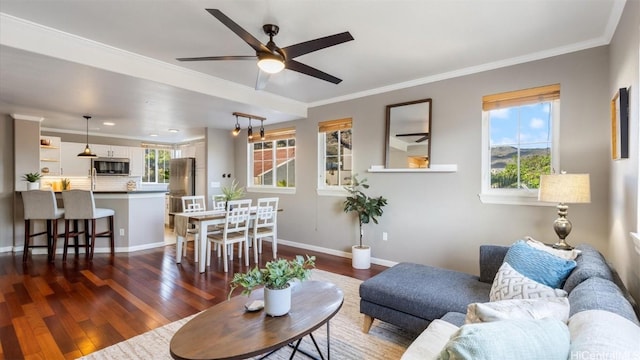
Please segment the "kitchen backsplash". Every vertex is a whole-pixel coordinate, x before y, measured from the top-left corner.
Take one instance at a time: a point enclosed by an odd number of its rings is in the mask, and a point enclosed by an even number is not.
[[[98,176],[96,180],[94,191],[120,191],[143,190],[166,190],[169,184],[141,184],[141,177],[137,176],[127,177],[129,176]],[[62,190],[62,179],[69,179],[71,189],[91,190],[91,177],[85,177],[45,176],[40,180],[42,189],[52,189],[56,191]]]

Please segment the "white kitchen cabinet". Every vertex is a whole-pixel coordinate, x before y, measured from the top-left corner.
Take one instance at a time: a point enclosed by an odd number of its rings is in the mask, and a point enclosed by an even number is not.
[[[86,144],[84,143],[62,142],[61,145],[61,176],[89,176],[89,171],[91,164],[91,158],[77,157],[78,154],[84,151]],[[94,151],[92,147],[92,151]]]
[[[144,174],[144,163],[145,149],[140,147],[129,147],[130,168],[130,172],[131,176],[138,176],[142,177]]]
[[[61,141],[61,137],[40,136],[40,173],[43,175],[47,175],[60,176],[60,168],[61,148],[60,150]]]
[[[100,144],[92,144],[90,146],[93,152],[99,157],[129,158],[129,147],[125,146],[106,145]]]

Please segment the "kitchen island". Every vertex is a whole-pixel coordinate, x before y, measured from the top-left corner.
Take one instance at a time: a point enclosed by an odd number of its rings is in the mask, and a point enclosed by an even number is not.
[[[96,207],[101,208],[109,208],[115,211],[114,225],[115,233],[115,252],[129,252],[164,246],[164,215],[166,190],[137,190],[135,191],[94,191]],[[20,192],[17,192],[15,221],[14,226],[14,251],[22,251],[24,244],[24,222],[22,200]],[[108,253],[110,249],[108,240],[98,238],[95,249],[95,253]],[[98,219],[98,229],[106,229],[106,219]],[[59,207],[64,207],[60,191],[55,193]],[[57,253],[62,253],[63,240],[59,238]],[[59,233],[64,231],[63,225],[59,225]],[[37,241],[45,241],[44,237]],[[44,224],[36,224],[40,227]]]

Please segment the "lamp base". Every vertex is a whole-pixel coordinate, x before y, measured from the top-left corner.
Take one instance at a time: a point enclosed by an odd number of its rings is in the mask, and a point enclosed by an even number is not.
[[[552,245],[552,246],[554,249],[563,250],[573,250],[574,248],[575,247],[571,246],[564,241],[564,239],[562,239],[562,240]]]

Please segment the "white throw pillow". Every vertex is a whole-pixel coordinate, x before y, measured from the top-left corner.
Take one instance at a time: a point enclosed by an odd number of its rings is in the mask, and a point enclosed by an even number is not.
[[[401,357],[401,360],[419,360],[436,359],[439,354],[447,343],[452,335],[460,328],[444,320],[437,319],[432,321],[426,329],[414,340]]]
[[[567,292],[560,289],[555,289],[530,279],[526,277],[514,269],[505,261],[499,269],[493,282],[490,292],[490,301],[495,301],[511,299],[528,299],[552,297],[567,297]]]
[[[535,239],[530,236],[525,237],[527,245],[528,245],[536,249],[541,250],[561,258],[567,260],[575,260],[581,251],[577,249],[567,250],[554,249]]]
[[[570,359],[640,359],[640,327],[624,317],[605,310],[586,310],[574,314],[569,320],[568,326],[571,340]]]
[[[570,311],[569,300],[565,297],[550,297],[539,299],[513,299],[497,301],[485,303],[473,303],[468,305],[465,321],[466,324],[496,321],[514,319],[531,319],[536,320],[551,317],[567,323]]]

